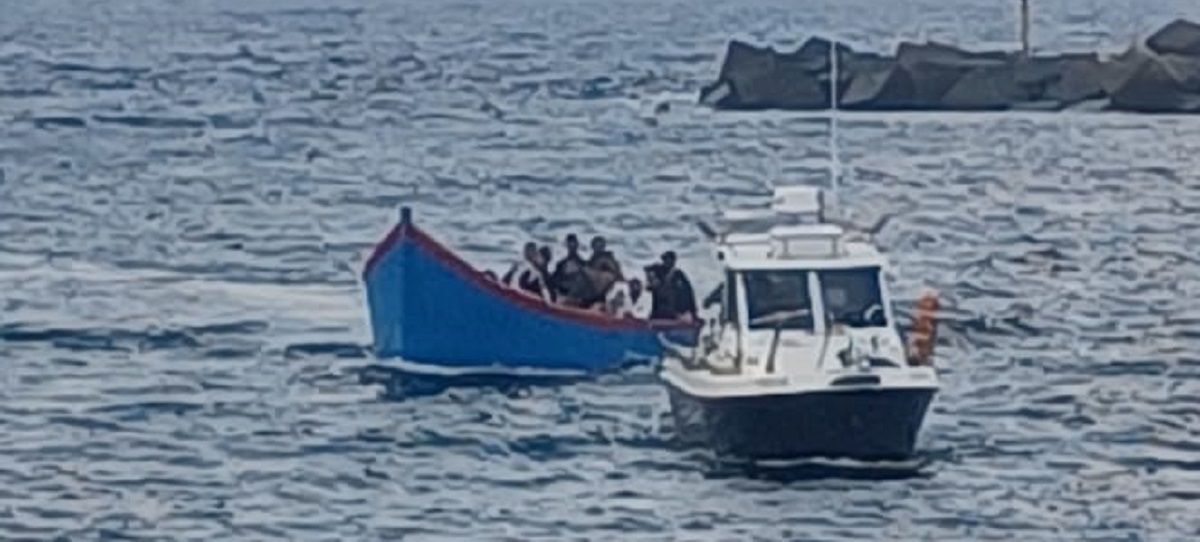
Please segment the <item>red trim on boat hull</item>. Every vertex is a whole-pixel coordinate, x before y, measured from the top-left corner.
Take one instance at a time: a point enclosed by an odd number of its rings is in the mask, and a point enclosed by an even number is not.
[[[362,273],[362,277],[364,281],[387,253],[389,253],[400,240],[402,236],[402,231],[405,227],[405,223],[400,223],[393,227],[381,242],[377,244],[366,261]]]

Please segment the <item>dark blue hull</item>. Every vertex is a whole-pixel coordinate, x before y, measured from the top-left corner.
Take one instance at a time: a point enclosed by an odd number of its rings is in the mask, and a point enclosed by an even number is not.
[[[537,376],[589,374],[618,369],[633,361],[659,358],[664,353],[660,335],[685,344],[694,343],[698,328],[690,324],[614,318],[601,314],[548,304],[504,286],[475,269],[403,218],[368,260],[364,274],[376,355],[381,358],[399,358],[398,369],[417,373],[447,375],[481,373]]]
[[[725,398],[714,399],[693,396],[668,384],[677,435],[684,441],[711,447],[720,455],[752,459],[791,459],[809,457],[850,458],[864,460],[900,460],[912,455],[924,416],[935,393],[934,389],[904,389],[806,392],[797,394]]]

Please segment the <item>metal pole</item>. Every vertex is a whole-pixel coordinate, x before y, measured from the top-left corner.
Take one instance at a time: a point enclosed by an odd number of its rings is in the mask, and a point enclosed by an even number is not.
[[[830,118],[830,181],[832,190],[836,191],[838,187],[840,174],[840,158],[838,154],[837,139],[837,132],[838,92],[839,66],[837,50],[838,43],[835,38],[830,44],[830,80],[831,102],[832,108]]]
[[[1030,23],[1029,0],[1021,0],[1021,32],[1022,54],[1024,58],[1029,58],[1030,54]]]
[[[834,111],[838,110],[838,87],[839,67],[837,51],[837,47],[838,43],[835,38],[831,43],[830,61],[831,67],[831,104]]]

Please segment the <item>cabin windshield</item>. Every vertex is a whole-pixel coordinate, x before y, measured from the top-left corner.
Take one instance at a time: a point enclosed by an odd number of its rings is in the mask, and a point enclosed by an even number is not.
[[[880,285],[880,269],[876,267],[823,271],[819,273],[824,307],[830,322],[856,328],[867,327],[880,327],[888,325]]]
[[[747,303],[748,329],[764,329],[813,330],[813,319],[807,272],[794,270],[758,270],[743,272]]]

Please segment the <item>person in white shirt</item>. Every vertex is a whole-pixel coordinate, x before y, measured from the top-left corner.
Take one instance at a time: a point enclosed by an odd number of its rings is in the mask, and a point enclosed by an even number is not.
[[[541,263],[542,256],[536,244],[531,242],[525,244],[523,252],[523,259],[512,266],[502,279],[504,284],[547,302],[551,301],[550,292],[544,271],[544,267]]]
[[[605,304],[605,310],[607,314],[620,318],[636,318],[645,319],[650,313],[649,301],[642,295],[643,289],[641,281],[636,278],[629,281],[619,281],[613,284],[606,297]]]

